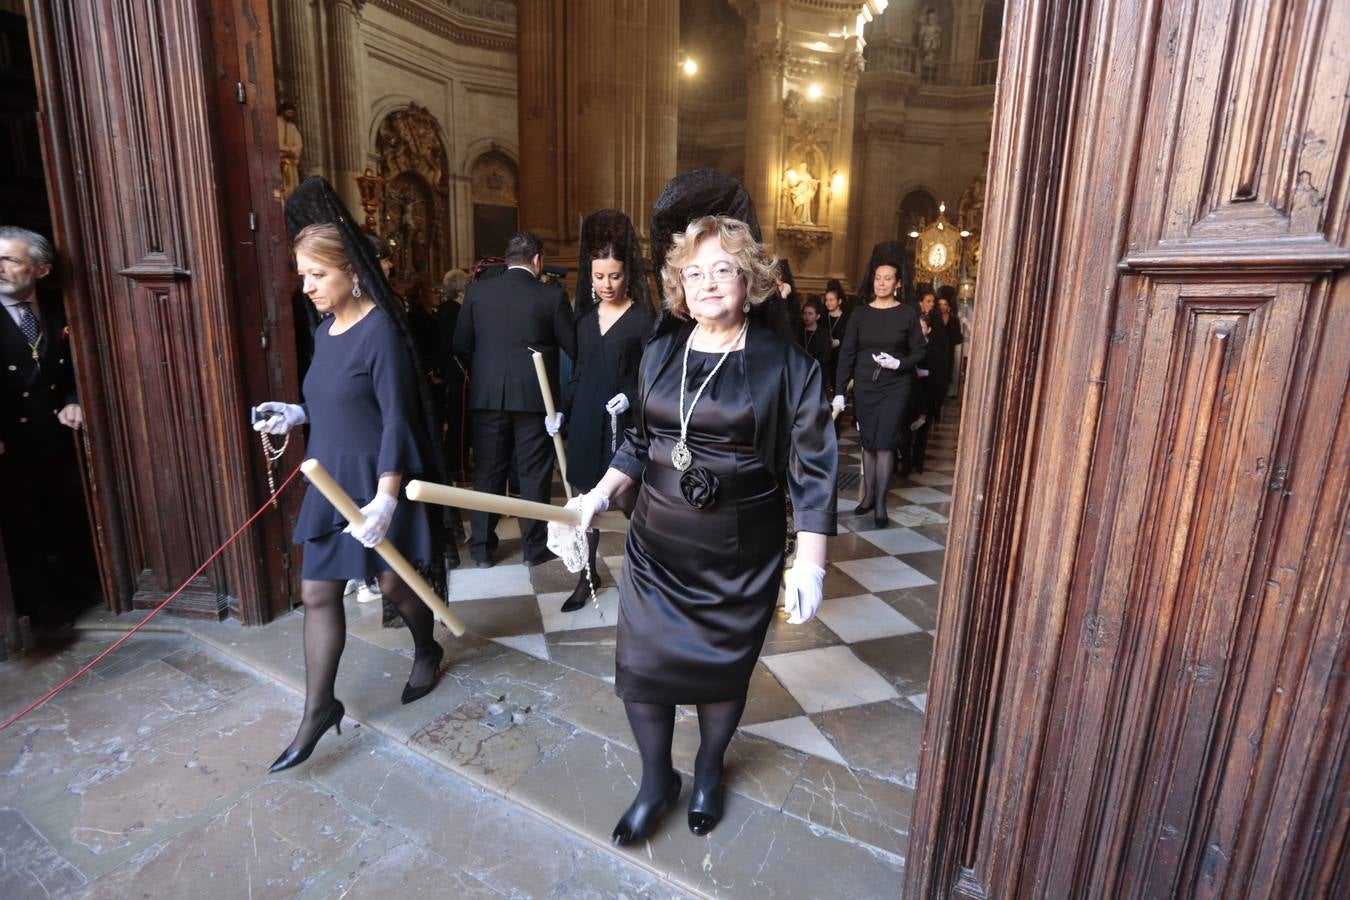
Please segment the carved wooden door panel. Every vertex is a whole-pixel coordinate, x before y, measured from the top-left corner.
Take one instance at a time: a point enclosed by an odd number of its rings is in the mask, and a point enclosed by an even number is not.
[[[156,603],[189,577],[268,495],[260,454],[248,422],[248,406],[269,397],[292,398],[298,394],[294,363],[288,294],[266,0],[163,0],[53,0],[31,5],[46,163],[57,243],[70,275],[68,294],[78,380],[92,443],[92,500],[106,594],[114,611]],[[296,503],[288,496],[285,507],[245,533],[173,603],[172,611],[215,618],[230,611],[248,623],[263,622],[287,606],[290,576],[287,518]],[[298,464],[298,447],[286,461]]]
[[[910,896],[1347,896],[1350,886],[1345,860],[1350,789],[1350,699],[1345,682],[1350,624],[1350,403],[1350,253],[1345,246],[1350,215],[1350,11],[1342,0],[1137,2],[1009,4],[990,173],[982,275],[926,734],[907,879]]]

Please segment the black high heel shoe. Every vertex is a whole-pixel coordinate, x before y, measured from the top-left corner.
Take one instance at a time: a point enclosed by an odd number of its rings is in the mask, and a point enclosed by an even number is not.
[[[888,527],[890,523],[888,515],[885,510],[878,510],[874,516],[874,526],[879,529]]]
[[[682,785],[679,775],[672,770],[671,780],[664,795],[654,801],[644,801],[636,799],[619,821],[612,832],[612,842],[618,846],[623,846],[643,840],[668,808],[674,804],[678,798]]]
[[[269,773],[280,772],[305,762],[311,755],[319,740],[329,728],[335,728],[339,736],[341,732],[341,721],[345,714],[345,708],[339,700],[334,699],[333,704],[312,736],[301,746],[288,749],[280,755],[268,769]]]
[[[852,512],[855,515],[865,515],[873,511],[875,506],[875,502],[870,500],[856,506]]]
[[[407,705],[425,696],[433,690],[437,682],[439,667],[444,657],[444,649],[438,644],[434,644],[436,661],[433,667],[431,680],[425,685],[415,688],[410,681],[406,682],[401,695],[401,704]],[[417,660],[415,659],[414,666]]]
[[[696,781],[690,797],[688,813],[688,827],[693,834],[701,836],[711,832],[717,825],[723,813],[725,789],[720,781],[710,788],[701,787]]]
[[[593,572],[589,584],[583,572],[578,584],[571,595],[560,607],[560,612],[572,612],[582,609],[590,599],[592,590],[599,590],[601,583],[600,577]]]

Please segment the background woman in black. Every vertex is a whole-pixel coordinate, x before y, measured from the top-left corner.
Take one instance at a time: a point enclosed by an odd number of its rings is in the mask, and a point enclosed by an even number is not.
[[[825,317],[825,308],[818,299],[810,298],[802,304],[800,316],[801,321],[797,329],[796,338],[799,346],[820,365],[823,374],[831,355],[831,346],[826,324],[822,321]]]
[[[902,478],[908,476],[911,470],[924,473],[927,442],[946,391],[947,384],[943,373],[950,368],[950,348],[945,328],[941,324],[936,309],[932,308],[920,317],[920,326],[926,340],[923,358],[915,368],[914,398],[910,418],[910,435],[902,454],[900,473]]]
[[[435,431],[434,408],[401,313],[368,244],[328,184],[316,176],[305,181],[287,201],[287,215],[304,291],[325,318],[315,333],[315,353],[304,383],[305,405],[268,401],[257,408],[265,416],[254,428],[278,435],[304,424],[311,425],[306,448],[360,506],[366,522],[351,527],[316,489],[307,490],[296,525],[294,540],[305,545],[301,587],[306,678],[305,712],[295,738],[268,771],[281,771],[305,761],[326,729],[339,726],[345,710],[333,694],[338,663],[345,645],[346,625],[342,599],[345,582],[378,576],[384,597],[392,602],[413,635],[416,656],[401,702],[409,703],[431,691],[444,652],[434,638],[432,613],[372,549],[386,537],[445,594],[444,544],[429,506],[398,501],[403,483],[415,476],[437,479],[442,471],[431,436]]]
[[[695,834],[708,833],[721,818],[723,757],[744,709],[748,683],[776,606],[783,571],[784,487],[791,493],[798,534],[796,563],[786,576],[789,622],[802,623],[815,614],[822,594],[826,536],[835,532],[837,450],[817,364],[752,311],[776,292],[772,265],[746,223],[717,215],[696,219],[676,240],[662,271],[668,314],[644,352],[635,424],[597,488],[571,501],[586,523],[615,496],[638,489],[621,580],[615,680],[644,764],[638,795],[612,832],[619,845],[641,840],[680,792],[680,780],[670,764],[675,704],[697,705],[700,737],[688,825]]]
[[[843,393],[844,387],[835,385],[838,356],[851,310],[851,305],[838,279],[830,279],[826,286],[822,299],[826,314],[822,319],[830,340],[830,355],[824,372],[827,385],[827,392],[831,397],[838,393]]]
[[[887,523],[886,498],[895,463],[895,451],[907,440],[914,366],[923,358],[924,341],[914,307],[900,303],[901,273],[905,271],[903,250],[897,242],[886,242],[874,248],[859,304],[851,316],[840,351],[833,406],[842,411],[845,398],[839,393],[852,377],[854,384],[855,419],[862,437],[865,479],[863,499],[855,511],[859,516],[873,511],[875,524],[881,528]]]
[[[603,477],[631,419],[630,410],[636,399],[639,362],[654,319],[639,241],[629,217],[615,210],[603,210],[588,217],[583,224],[578,269],[577,352],[566,394],[568,480],[577,491],[590,490]],[[584,569],[573,593],[560,608],[566,613],[582,608],[599,581],[596,565],[599,532],[591,529],[587,534],[591,583]]]

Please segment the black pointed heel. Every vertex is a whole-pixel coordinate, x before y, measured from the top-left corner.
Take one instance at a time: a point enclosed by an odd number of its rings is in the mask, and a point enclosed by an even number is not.
[[[700,787],[696,781],[691,793],[688,811],[688,827],[693,834],[701,836],[711,832],[719,822],[723,813],[725,793],[725,788],[720,782],[709,788]]]
[[[592,590],[599,590],[601,583],[600,578],[593,573],[589,584],[584,573],[577,586],[569,597],[560,608],[560,612],[572,612],[582,609],[590,599]]]
[[[865,515],[873,511],[875,505],[873,501],[868,501],[855,507],[851,514],[862,516],[860,515]]]
[[[345,713],[345,708],[341,702],[335,699],[328,712],[312,736],[301,746],[288,749],[280,755],[268,769],[268,773],[277,773],[301,764],[310,757],[320,739],[329,728],[334,728],[339,736],[341,732],[341,723]]]
[[[407,705],[427,695],[433,690],[437,683],[440,665],[444,658],[444,649],[438,644],[434,644],[435,650],[436,662],[434,666],[431,681],[425,685],[415,688],[410,681],[405,683],[401,697],[401,704]]]
[[[874,526],[879,529],[888,527],[890,523],[888,515],[883,511],[878,511],[874,517]]]
[[[619,821],[612,833],[612,842],[618,846],[624,846],[644,840],[650,829],[654,827],[669,807],[677,801],[682,785],[679,775],[672,770],[671,780],[664,795],[652,801],[635,800]]]

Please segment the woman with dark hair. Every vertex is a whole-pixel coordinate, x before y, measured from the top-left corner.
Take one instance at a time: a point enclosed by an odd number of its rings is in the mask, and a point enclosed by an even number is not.
[[[603,477],[631,419],[631,408],[636,400],[639,362],[654,319],[638,238],[629,217],[613,209],[594,213],[583,222],[578,265],[577,355],[565,394],[564,410],[567,423],[567,469],[569,482],[579,491],[590,490]],[[581,609],[600,582],[595,566],[599,534],[594,528],[586,533],[589,567],[582,572],[577,586],[561,608],[564,613]]]
[[[924,473],[927,442],[946,391],[946,382],[943,374],[950,365],[950,347],[945,329],[940,322],[936,309],[931,307],[920,319],[919,324],[926,341],[922,359],[915,368],[914,400],[910,414],[909,437],[901,451],[900,477],[907,477],[911,471]],[[920,296],[921,304],[932,295],[930,291],[928,297]]]
[[[903,283],[903,249],[894,241],[875,246],[864,278],[860,305],[853,313],[840,348],[833,408],[842,411],[845,399],[839,392],[852,377],[854,383],[855,419],[862,437],[864,481],[863,498],[856,509],[856,514],[874,513],[874,523],[879,529],[887,524],[886,498],[895,463],[895,452],[908,437],[908,414],[916,364],[924,357],[924,342],[915,308],[901,302],[898,295]]]
[[[958,348],[964,343],[964,334],[962,321],[956,311],[955,290],[944,287],[937,299],[937,309],[941,323],[946,332],[950,352],[945,380],[945,388],[943,400],[955,394],[955,390],[959,385],[960,370],[959,363],[961,352]]]
[[[406,704],[426,695],[432,688],[444,652],[434,638],[432,613],[373,549],[386,537],[445,594],[444,547],[431,506],[398,502],[403,484],[415,475],[438,481],[443,470],[432,442],[436,420],[422,368],[402,314],[366,240],[325,180],[312,176],[286,201],[296,263],[305,293],[325,318],[315,333],[315,354],[303,385],[304,405],[271,401],[259,404],[256,430],[275,435],[308,423],[307,454],[318,460],[360,507],[365,522],[351,526],[314,487],[306,491],[293,538],[304,545],[301,588],[306,679],[305,711],[294,740],[270,767],[271,773],[290,768],[308,759],[321,736],[331,727],[339,728],[345,709],[333,693],[337,668],[345,643],[344,583],[378,576],[383,593],[406,623],[414,639],[415,659],[401,699]]]
[[[801,309],[801,321],[797,330],[797,342],[821,367],[823,373],[831,355],[830,341],[826,327],[821,321],[825,315],[825,308],[819,300],[812,297],[804,302]]]
[[[826,536],[835,533],[837,451],[817,365],[756,313],[777,293],[773,264],[747,223],[721,215],[703,215],[675,236],[661,273],[667,311],[643,355],[634,425],[599,485],[570,502],[586,524],[614,500],[636,492],[621,581],[615,682],[642,758],[643,774],[636,798],[615,827],[612,840],[621,845],[642,840],[679,796],[681,784],[670,759],[676,704],[697,706],[700,736],[687,824],[696,835],[711,832],[723,815],[723,757],[744,710],[748,684],[776,606],[783,577],[785,528],[784,487],[791,494],[798,531],[796,564],[787,572],[784,604],[793,625],[813,617],[823,594]],[[679,197],[668,187],[661,200],[679,207]]]
[[[822,321],[828,336],[830,348],[829,355],[824,365],[824,371],[828,395],[832,396],[837,392],[835,384],[838,356],[846,330],[851,307],[841,284],[837,279],[830,279],[823,295],[823,303],[825,311]]]

